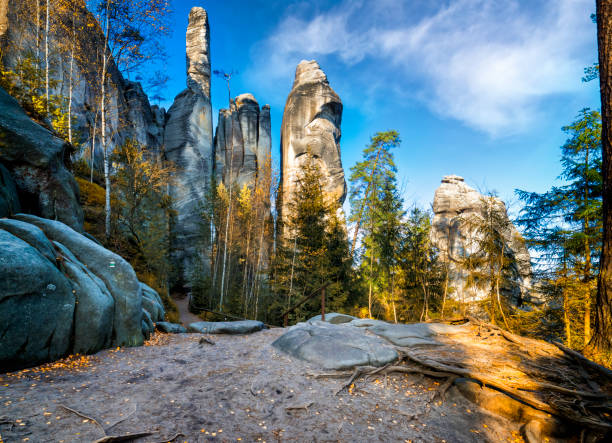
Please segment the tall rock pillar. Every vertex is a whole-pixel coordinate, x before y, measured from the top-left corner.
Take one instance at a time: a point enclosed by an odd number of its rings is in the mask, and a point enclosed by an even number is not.
[[[253,186],[257,178],[270,173],[271,139],[270,106],[266,105],[261,108],[252,94],[241,94],[231,103],[231,111],[222,108],[219,112],[219,117],[215,137],[215,172],[217,181],[224,183],[227,188],[231,180],[236,187],[241,188],[245,185]]]
[[[190,13],[186,37],[187,57],[187,89],[180,93],[169,110],[165,129],[164,140],[166,157],[177,169],[174,184],[169,188],[176,214],[171,226],[171,255],[180,280],[188,286],[193,271],[197,269],[208,270],[208,257],[205,251],[207,245],[201,245],[202,211],[212,174],[213,142],[212,112],[210,94],[211,69],[210,64],[210,32],[207,14],[203,8],[193,7]]]
[[[326,76],[316,61],[301,61],[297,67],[293,86],[286,103],[283,116],[281,135],[281,168],[282,196],[281,217],[286,218],[288,204],[292,201],[301,169],[308,156],[304,155],[309,151],[323,175],[323,188],[327,198],[341,205],[346,197],[346,186],[343,167],[341,162],[340,147],[342,108],[342,103],[339,97],[330,86]]]

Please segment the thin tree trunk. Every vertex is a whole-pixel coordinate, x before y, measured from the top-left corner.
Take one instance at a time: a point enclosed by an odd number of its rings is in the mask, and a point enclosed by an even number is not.
[[[37,68],[40,68],[40,0],[36,0],[36,60]]]
[[[70,58],[69,90],[68,111],[68,138],[70,143],[73,144],[72,135],[72,112],[73,90],[73,76],[74,56],[76,35],[75,22],[74,12],[73,11],[72,22],[72,38],[73,40],[71,45]]]
[[[371,251],[370,254],[370,272],[369,287],[368,306],[368,310],[369,318],[373,318],[372,315],[372,291],[373,269],[373,251]]]
[[[50,13],[49,0],[46,0],[46,11],[45,34],[45,81],[46,103],[46,109],[47,117],[48,119],[50,114],[49,101],[49,96],[50,98],[49,89],[49,15]]]
[[[232,204],[232,188],[233,180],[232,181],[233,170],[233,113],[231,101],[231,95],[229,92],[229,84],[228,86],[228,94],[230,94],[229,102],[230,116],[230,157],[229,180],[228,189],[229,187],[228,202],[228,206],[226,220],[225,234],[224,249],[222,275],[220,297],[220,312],[222,312],[226,267],[228,234]]]
[[[111,210],[110,194],[111,190],[110,183],[110,168],[106,137],[106,111],[105,107],[106,103],[105,97],[106,93],[106,76],[108,56],[107,54],[109,27],[110,0],[107,0],[106,6],[105,33],[105,39],[103,51],[103,63],[101,79],[101,139],[104,161],[105,191],[105,237],[108,242],[110,239]]]
[[[287,307],[288,309],[291,305],[291,297],[293,286],[294,269],[295,265],[296,250],[297,238],[297,234],[294,239],[294,243],[293,254],[291,270],[290,281],[290,285],[288,297]]]

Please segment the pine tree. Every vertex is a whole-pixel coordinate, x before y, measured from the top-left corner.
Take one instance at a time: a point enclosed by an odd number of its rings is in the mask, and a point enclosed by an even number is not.
[[[562,148],[562,156],[561,160],[563,171],[560,177],[567,183],[542,194],[518,190],[517,194],[526,204],[521,213],[520,223],[525,227],[528,240],[533,247],[545,254],[544,258],[552,260],[556,267],[556,274],[565,297],[570,293],[579,295],[583,312],[583,344],[588,343],[591,333],[591,307],[594,294],[598,260],[601,248],[602,234],[602,222],[601,205],[602,201],[601,150],[601,119],[599,113],[586,108],[580,111],[577,120],[562,129],[570,136]],[[564,304],[569,307],[569,301]]]

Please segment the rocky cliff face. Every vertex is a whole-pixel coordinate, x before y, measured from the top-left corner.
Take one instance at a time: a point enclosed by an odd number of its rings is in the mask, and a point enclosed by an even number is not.
[[[212,112],[210,96],[210,46],[208,17],[205,10],[195,6],[190,12],[187,33],[187,89],[178,95],[168,113],[164,139],[166,156],[178,170],[175,176],[176,183],[169,189],[177,215],[172,226],[172,255],[180,277],[185,282],[190,281],[190,273],[196,265],[202,263],[206,269],[207,258],[196,248],[196,240],[201,231],[201,213],[213,170],[213,141]]]
[[[315,61],[303,61],[297,66],[293,87],[288,97],[284,110],[281,134],[281,173],[283,206],[280,213],[285,215],[288,202],[292,200],[296,187],[296,180],[306,158],[306,154],[309,150],[318,165],[323,176],[324,190],[330,200],[343,204],[346,194],[346,185],[341,160],[340,149],[342,102],[330,86],[326,76]]]
[[[483,213],[488,203],[504,227],[502,234],[510,263],[507,278],[502,291],[510,302],[519,306],[523,301],[531,299],[531,265],[529,252],[521,235],[508,219],[507,211],[504,202],[494,197],[486,201],[483,195],[467,185],[462,177],[451,175],[443,178],[440,186],[435,193],[433,205],[434,216],[431,234],[432,243],[440,250],[440,258],[449,264],[449,296],[455,300],[465,302],[483,300],[489,296],[489,288],[470,288],[466,286],[468,274],[465,268],[466,259],[471,253],[477,256],[480,252],[477,244],[481,235],[473,228],[474,224],[483,219]]]
[[[215,174],[218,182],[223,182],[227,187],[231,180],[241,189],[244,185],[253,186],[258,176],[269,172],[271,153],[271,133],[270,108],[267,104],[260,109],[259,104],[251,94],[241,94],[232,103],[231,112],[226,109],[220,109],[215,138]]]
[[[19,207],[24,211],[39,215],[43,217],[62,221],[76,230],[81,231],[83,226],[83,213],[79,203],[79,190],[74,178],[64,165],[64,158],[66,154],[66,143],[29,118],[14,98],[0,88],[0,165],[4,165],[12,178],[7,176],[3,181],[7,183],[4,187],[9,195],[13,193],[10,189],[15,189],[18,194],[6,199],[18,202],[7,206],[6,212],[0,216],[9,215]],[[14,180],[14,185],[9,184]]]
[[[96,167],[102,170],[102,153],[99,134],[100,118],[96,114],[100,107],[99,69],[104,41],[100,28],[94,17],[87,9],[83,0],[75,0],[75,26],[78,31],[76,38],[70,34],[72,14],[69,8],[52,10],[53,26],[49,37],[51,78],[58,82],[50,93],[68,97],[72,86],[72,111],[74,119],[74,143],[81,145],[83,149],[78,152],[89,162],[93,140],[95,140],[93,152]],[[163,141],[162,133],[164,122],[159,117],[159,110],[151,107],[149,101],[140,84],[125,79],[112,62],[109,67],[107,105],[108,144],[111,151],[127,139],[133,139],[155,151],[159,149]],[[0,0],[0,44],[2,51],[2,62],[7,69],[14,69],[20,59],[37,51],[34,22],[34,13],[31,2],[23,2],[19,0]],[[70,70],[71,47],[67,42],[75,42],[72,75]],[[39,45],[38,51],[43,51],[44,47]]]

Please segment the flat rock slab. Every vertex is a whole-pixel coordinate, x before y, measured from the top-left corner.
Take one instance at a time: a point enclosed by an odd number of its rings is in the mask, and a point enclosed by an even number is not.
[[[186,333],[187,329],[183,326],[179,324],[167,322],[156,322],[155,325],[156,329],[162,332],[167,333]]]
[[[252,320],[243,320],[241,321],[213,322],[204,322],[206,321],[191,323],[188,327],[188,331],[209,334],[248,334],[262,330],[265,326],[263,322]]]
[[[366,331],[351,326],[335,325],[323,322],[313,322],[311,323],[300,323],[292,327],[282,336],[273,342],[272,346],[294,357],[320,366],[327,369],[345,369],[363,365],[382,366],[393,361],[398,358],[398,353],[382,339],[366,335]]]
[[[433,323],[397,324],[393,324],[380,321],[369,321],[357,320],[350,323],[350,325],[366,328],[369,331],[379,336],[384,338],[395,345],[404,347],[425,346],[437,346],[443,344],[437,338],[444,335],[451,335],[463,332],[466,329],[462,326]]]
[[[333,324],[341,324],[350,322],[357,319],[357,317],[345,314],[337,313],[327,313],[325,316],[325,322]],[[307,322],[310,323],[317,321],[322,321],[322,315],[318,315],[312,318]]]

